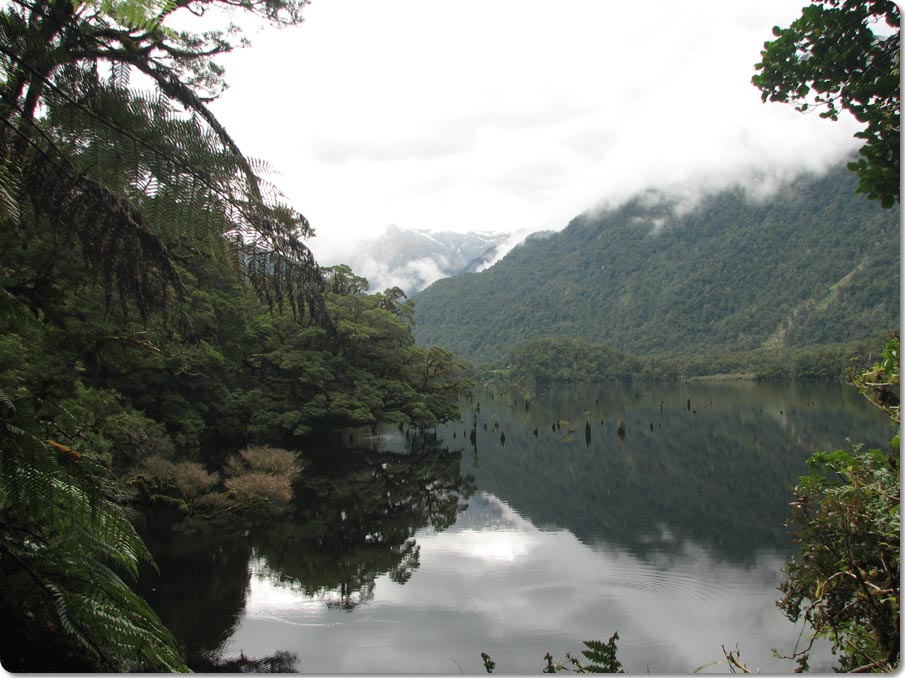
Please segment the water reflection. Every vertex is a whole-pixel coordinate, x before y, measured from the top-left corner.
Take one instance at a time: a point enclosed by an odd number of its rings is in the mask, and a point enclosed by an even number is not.
[[[893,434],[883,414],[871,410],[852,388],[834,384],[784,386],[728,383],[671,386],[621,385],[603,390],[571,389],[542,394],[527,401],[522,393],[478,391],[465,423],[476,433],[471,455],[464,456],[481,488],[507,501],[535,525],[566,528],[587,544],[619,544],[638,554],[673,549],[688,541],[707,546],[719,558],[747,563],[763,548],[789,548],[785,527],[790,487],[805,470],[804,460],[815,450],[845,447],[846,438],[884,447]],[[507,435],[507,445],[497,445],[498,429]],[[455,426],[440,433],[449,441]],[[584,429],[587,435],[578,438],[572,432]],[[624,421],[625,437],[617,432]]]
[[[721,657],[720,646],[739,644],[749,665],[787,673],[792,665],[772,660],[772,648],[790,651],[798,633],[775,609],[780,570],[790,548],[784,528],[789,492],[811,450],[843,446],[846,436],[880,446],[892,435],[883,417],[870,411],[852,390],[834,386],[776,387],[749,384],[619,388],[550,392],[525,400],[524,394],[480,392],[466,406],[464,421],[439,429],[437,440],[422,440],[394,430],[376,438],[360,432],[351,438],[356,448],[308,453],[293,514],[276,525],[259,526],[242,535],[188,535],[145,528],[163,577],[144,582],[150,600],[191,656],[266,656],[284,650],[298,655],[300,669],[307,672],[482,672],[480,651],[490,652],[500,672],[539,673],[545,652],[578,651],[580,641],[620,633],[619,658],[629,671],[686,672]]]
[[[452,524],[474,491],[474,477],[461,474],[461,453],[440,448],[433,438],[411,441],[405,454],[350,449],[304,453],[304,472],[294,488],[296,499],[292,511],[276,524],[207,529],[194,523],[181,531],[170,531],[166,515],[149,515],[141,529],[160,567],[160,576],[147,571],[138,587],[181,643],[189,663],[206,655],[222,655],[223,644],[233,632],[238,619],[243,618],[259,603],[252,582],[265,575],[270,583],[336,610],[349,611],[374,598],[375,579],[381,576],[403,585],[419,566],[420,548],[414,536],[421,527],[441,530]],[[250,648],[245,654],[258,657],[273,654]]]
[[[428,530],[418,533],[423,569],[404,587],[383,576],[375,580],[375,599],[349,617],[325,604],[322,594],[313,595],[280,585],[266,558],[253,561],[253,577],[246,612],[223,652],[230,657],[254,647],[263,654],[287,648],[301,656],[301,669],[314,673],[435,672],[481,672],[480,650],[490,652],[502,673],[539,674],[544,652],[577,651],[580,638],[600,638],[618,628],[621,637],[620,658],[629,671],[687,672],[720,656],[720,645],[741,642],[748,660],[765,670],[788,671],[790,665],[771,659],[772,647],[787,647],[798,631],[773,611],[776,574],[782,563],[782,555],[765,551],[744,568],[714,560],[705,549],[686,543],[678,553],[647,562],[621,549],[591,549],[565,530],[540,530],[492,495],[480,493],[454,526],[443,532]]]
[[[250,581],[248,566],[251,548],[247,540],[217,533],[193,532],[173,532],[168,515],[148,514],[139,527],[154,556],[159,568],[159,575],[151,570],[144,571],[137,590],[150,604],[180,643],[183,655],[190,663],[216,651],[233,631],[243,611]]]
[[[419,547],[413,536],[422,527],[444,528],[452,524],[474,490],[473,477],[460,475],[461,454],[422,444],[420,450],[406,454],[352,450],[305,455],[307,464],[302,478],[295,488],[297,502],[291,518],[255,535],[256,549],[281,580],[301,589],[308,595],[319,595],[326,591],[336,592],[334,605],[348,610],[373,598],[374,578],[384,574],[397,583],[406,583],[419,565]]]

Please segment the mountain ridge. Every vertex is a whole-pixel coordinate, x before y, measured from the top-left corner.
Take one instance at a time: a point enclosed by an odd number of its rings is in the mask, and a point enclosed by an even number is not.
[[[344,248],[341,253],[323,258],[327,264],[336,259],[349,266],[358,274],[368,279],[372,289],[399,287],[409,296],[437,280],[480,268],[494,259],[498,248],[510,238],[510,234],[482,231],[456,232],[409,228],[391,224],[378,238],[361,242],[358,246],[351,245]]]
[[[713,350],[749,350],[765,346],[798,346],[847,341],[875,336],[899,325],[899,216],[854,193],[856,182],[850,171],[840,168],[820,177],[801,176],[769,198],[751,199],[741,186],[704,196],[691,208],[674,198],[654,192],[643,193],[615,208],[578,215],[563,230],[544,238],[529,238],[489,269],[439,281],[417,294],[415,335],[420,343],[442,346],[465,358],[485,362],[499,360],[525,340],[556,336],[578,336],[638,355],[682,354]]]

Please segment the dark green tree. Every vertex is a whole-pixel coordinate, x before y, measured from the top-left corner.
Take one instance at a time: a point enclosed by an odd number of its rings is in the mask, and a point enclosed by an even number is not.
[[[249,359],[255,373],[246,398],[251,434],[257,438],[283,433],[288,438],[306,435],[323,426],[376,426],[382,423],[406,424],[427,429],[458,416],[458,399],[468,393],[472,385],[464,376],[464,365],[443,349],[417,347],[411,332],[411,305],[397,288],[369,295],[367,280],[354,274],[348,266],[325,268],[327,308],[336,328],[332,336],[322,327],[300,325],[262,310],[255,322],[255,333],[248,342],[255,347]]]
[[[465,365],[450,352],[437,347],[433,347],[427,350],[421,349],[417,352],[418,362],[422,367],[422,379],[419,392],[424,399],[424,407],[420,408],[418,418],[413,417],[413,423],[422,427],[430,427],[456,419],[459,415],[458,400],[472,390],[474,384],[464,375]]]
[[[900,15],[898,5],[891,0],[815,0],[803,9],[802,15],[787,28],[773,27],[774,39],[765,43],[753,82],[762,92],[762,99],[793,104],[802,112],[818,110],[821,117],[836,120],[844,109],[867,126],[854,136],[864,140],[859,159],[848,166],[860,177],[859,191],[889,208],[900,200]]]
[[[878,450],[862,451],[860,447],[813,455],[809,462],[811,470],[796,487],[789,527],[801,547],[801,557],[789,559],[779,606],[791,620],[808,620],[816,637],[828,637],[844,671],[892,671],[900,664],[900,508],[899,436],[895,436],[889,453]],[[900,201],[900,21],[898,5],[888,0],[814,0],[787,29],[774,27],[775,40],[766,43],[753,80],[765,100],[794,103],[801,112],[818,109],[822,117],[836,120],[845,109],[866,126],[855,136],[864,140],[859,159],[848,166],[859,176],[859,191],[889,208]],[[851,378],[868,400],[888,412],[895,423],[899,422],[899,340],[897,335],[887,343],[881,362]],[[811,645],[795,654],[801,667],[806,669]]]

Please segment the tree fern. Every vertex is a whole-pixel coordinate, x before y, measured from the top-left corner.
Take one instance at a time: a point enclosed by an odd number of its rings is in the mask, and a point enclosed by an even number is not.
[[[167,304],[170,289],[181,292],[169,246],[185,244],[186,235],[197,242],[187,244],[210,256],[236,256],[234,235],[249,258],[266,255],[279,266],[258,267],[248,278],[255,290],[280,307],[285,298],[295,313],[309,309],[308,317],[327,324],[318,267],[302,239],[312,234],[310,226],[258,173],[266,167],[245,157],[206,105],[207,98],[193,87],[201,71],[215,90],[220,72],[210,57],[233,48],[227,37],[212,32],[199,36],[172,33],[159,24],[178,4],[148,0],[101,0],[95,12],[85,14],[68,4],[34,0],[6,9],[0,29],[0,51],[9,67],[5,85],[0,91],[0,108],[7,124],[0,131],[2,146],[16,150],[4,162],[22,161],[32,181],[20,191],[31,198],[36,218],[45,218],[63,237],[64,247],[75,241],[108,290],[118,292],[124,304],[135,304],[142,313]],[[299,20],[302,1],[264,0],[239,3],[244,9],[280,22]],[[156,91],[142,94],[127,89],[129,71],[134,67],[156,83]],[[3,174],[0,170],[0,211],[13,202],[3,200]],[[24,61],[16,55],[43,53],[41,61]],[[98,64],[110,63],[110,77],[101,77]],[[39,101],[45,114],[35,116]],[[67,44],[78,45],[70,55]]]
[[[0,567],[6,578],[4,598],[7,607],[19,610],[52,610],[53,618],[66,637],[80,646],[100,670],[120,672],[135,670],[186,671],[174,639],[149,606],[124,583],[119,571],[137,577],[139,563],[153,564],[153,559],[119,504],[112,499],[116,489],[104,468],[87,455],[42,441],[38,423],[16,408],[15,400],[0,390],[0,419],[3,425],[0,449]],[[14,585],[17,577],[29,585]]]
[[[617,657],[617,649],[616,642],[619,638],[618,633],[614,633],[606,643],[596,640],[588,641],[584,641],[586,649],[581,652],[591,663],[583,666],[585,672],[604,673],[620,673],[624,671],[621,663]]]

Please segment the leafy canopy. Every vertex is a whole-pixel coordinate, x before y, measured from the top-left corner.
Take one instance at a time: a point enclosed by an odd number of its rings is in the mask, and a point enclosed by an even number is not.
[[[144,318],[154,307],[165,307],[172,289],[180,299],[185,294],[174,258],[180,254],[204,252],[230,259],[236,273],[247,277],[268,302],[282,307],[287,302],[296,313],[307,311],[321,322],[328,322],[321,294],[323,285],[315,261],[302,239],[314,234],[309,224],[261,175],[267,167],[246,157],[207,106],[223,88],[223,71],[215,59],[244,42],[237,28],[191,32],[169,28],[166,22],[178,11],[200,15],[219,9],[239,9],[283,26],[300,21],[305,0],[100,0],[93,2],[25,0],[7,3],[0,11],[0,150],[0,227],[5,238],[31,238],[40,233],[54,233],[57,254],[80,252],[108,289],[140,310]],[[138,72],[153,86],[150,92],[130,88],[130,74]],[[16,287],[14,293],[38,312],[42,301]]]
[[[801,16],[787,28],[773,27],[774,40],[765,43],[752,83],[762,91],[762,100],[795,104],[798,111],[818,110],[821,117],[837,120],[841,111],[846,110],[867,126],[854,136],[864,140],[859,159],[848,166],[860,178],[859,190],[888,208],[900,201],[900,114],[899,7],[891,0],[813,0],[811,4],[803,8]]]

